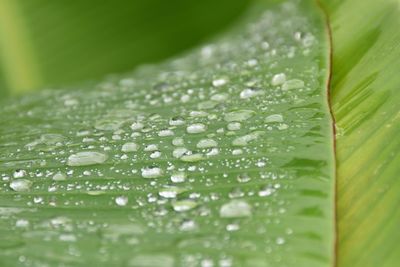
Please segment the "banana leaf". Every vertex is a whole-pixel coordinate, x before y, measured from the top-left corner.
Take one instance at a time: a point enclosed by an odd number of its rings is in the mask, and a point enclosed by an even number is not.
[[[396,1],[326,1],[255,1],[228,30],[196,48],[158,64],[142,66],[130,73],[111,75],[92,83],[83,83],[54,90],[42,90],[19,97],[3,99],[0,108],[0,266],[223,266],[306,266],[397,266],[400,261],[397,226],[400,219],[397,174],[399,140],[397,77],[400,34],[397,30],[399,7]],[[116,64],[95,74],[120,71],[119,67],[134,60],[115,58]],[[90,78],[94,72],[63,78],[62,73],[58,82],[66,84],[83,77]]]

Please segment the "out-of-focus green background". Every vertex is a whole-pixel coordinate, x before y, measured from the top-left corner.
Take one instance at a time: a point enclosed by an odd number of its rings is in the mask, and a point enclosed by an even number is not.
[[[214,0],[190,1],[176,0],[119,0],[113,1],[99,0],[95,1],[61,0],[0,0],[0,97],[19,94],[38,89],[68,85],[101,77],[108,74],[129,71],[139,64],[156,62],[183,51],[211,37],[225,28],[244,12],[250,1]]]

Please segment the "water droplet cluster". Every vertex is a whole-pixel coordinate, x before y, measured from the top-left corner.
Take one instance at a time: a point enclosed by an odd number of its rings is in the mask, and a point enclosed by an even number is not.
[[[262,14],[255,10],[250,16],[257,19],[225,36],[184,56],[156,66],[147,66],[123,77],[111,77],[94,86],[93,90],[47,91],[1,107],[0,170],[0,216],[2,220],[1,240],[1,255],[12,255],[21,266],[50,266],[55,257],[76,266],[100,265],[115,266],[288,266],[293,263],[292,246],[298,242],[324,247],[318,243],[331,219],[325,208],[330,206],[330,133],[329,112],[325,105],[325,69],[323,44],[317,40],[322,28],[312,26],[312,14],[305,14],[298,1],[278,5]],[[96,263],[86,261],[88,255],[96,255]],[[47,252],[39,256],[39,249]]]

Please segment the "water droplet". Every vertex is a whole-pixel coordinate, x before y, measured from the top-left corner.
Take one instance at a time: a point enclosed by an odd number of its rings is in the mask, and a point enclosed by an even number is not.
[[[180,158],[180,159],[185,162],[195,162],[200,161],[204,159],[204,156],[203,155],[199,153],[194,153],[196,154],[184,155]]]
[[[284,83],[282,86],[282,90],[287,90],[303,88],[304,86],[304,82],[301,80],[297,79],[293,79],[285,82]]]
[[[235,146],[247,146],[249,142],[255,140],[261,136],[261,135],[265,133],[262,131],[256,131],[249,134],[239,137],[235,138],[232,142],[232,145]]]
[[[21,178],[25,176],[26,175],[26,171],[21,169],[20,170],[16,170],[13,174],[13,177],[16,178]]]
[[[124,196],[119,196],[115,198],[115,203],[119,206],[126,206],[128,202],[128,197]]]
[[[172,208],[173,206],[174,211],[179,212],[183,212],[188,211],[194,208],[198,205],[195,201],[191,200],[182,200],[180,201],[176,201],[172,203]]]
[[[186,173],[182,172],[176,172],[172,174],[170,179],[171,179],[172,182],[176,183],[180,183],[184,182],[187,176],[186,177]]]
[[[241,123],[237,122],[230,122],[232,123],[228,123],[227,128],[228,130],[232,131],[236,131],[241,129]]]
[[[223,102],[227,100],[229,96],[230,95],[226,94],[220,93],[222,94],[218,94],[212,95],[210,99],[214,101],[221,102]]]
[[[32,181],[24,179],[18,179],[10,182],[10,188],[14,190],[14,191],[21,192],[30,190],[30,189],[32,186]]]
[[[279,114],[272,114],[274,115],[270,115],[266,117],[265,122],[268,123],[279,122],[283,122],[283,116]]]
[[[186,129],[189,134],[195,134],[205,132],[207,128],[206,125],[199,123],[195,124],[193,124],[188,126],[187,129]]]
[[[122,124],[122,122],[118,121],[109,120],[105,119],[107,120],[101,120],[97,121],[94,127],[98,130],[107,131],[114,131],[120,128]]]
[[[135,122],[129,127],[134,131],[136,131],[141,129],[145,126],[140,122]]]
[[[138,147],[137,143],[129,142],[124,144],[123,145],[121,149],[122,152],[132,152],[137,151]]]
[[[105,154],[98,152],[88,151],[84,151],[86,152],[79,152],[75,154],[73,154],[68,157],[67,165],[70,166],[84,166],[98,164],[105,162],[107,160],[107,156]]]
[[[235,218],[248,217],[252,215],[251,209],[253,209],[251,207],[246,201],[242,200],[233,200],[221,206],[220,211],[220,216],[223,218]]]
[[[216,79],[212,81],[212,85],[215,87],[219,87],[225,85],[227,82],[227,80],[222,78],[218,79]]]
[[[237,224],[229,224],[226,226],[226,230],[231,232],[232,231],[236,231],[240,229],[240,226]]]
[[[155,151],[150,154],[150,158],[155,159],[155,158],[159,158],[161,156],[161,152],[159,151]]]
[[[144,151],[149,152],[155,151],[158,150],[158,146],[155,144],[151,144],[147,145],[144,149]]]
[[[169,124],[172,126],[177,126],[182,125],[186,122],[185,121],[182,117],[174,117],[170,119]]]
[[[275,241],[277,245],[283,245],[285,243],[285,239],[281,237],[276,238],[276,241]]]
[[[257,96],[263,95],[264,93],[263,91],[255,88],[247,88],[243,90],[242,90],[240,94],[240,98],[242,99],[246,99],[251,98]]]
[[[167,187],[160,189],[158,193],[161,197],[168,198],[176,198],[178,194],[179,194],[185,191],[185,189],[174,186],[171,186]]]
[[[245,183],[250,181],[251,179],[249,175],[244,173],[243,174],[239,174],[237,177],[237,181],[241,183]]]
[[[271,84],[274,86],[282,85],[286,80],[286,75],[283,73],[278,73],[280,74],[276,74],[272,77]]]
[[[183,220],[179,228],[182,231],[192,231],[197,228],[197,227],[196,223],[192,220],[184,219],[186,220]]]
[[[240,110],[231,112],[225,114],[224,119],[225,121],[230,122],[238,121],[238,122],[242,121],[247,120],[252,117],[255,113],[253,110]]]
[[[218,102],[214,101],[203,101],[205,102],[201,102],[197,105],[198,109],[211,109],[215,108],[218,104]]]
[[[172,144],[175,146],[182,146],[184,145],[184,141],[183,138],[179,137],[177,137],[172,140]]]
[[[59,172],[55,174],[54,175],[52,178],[54,181],[61,181],[66,180],[66,177],[63,173]]]
[[[176,158],[180,158],[188,152],[188,149],[187,149],[183,147],[179,147],[175,149],[174,149],[172,153],[172,155]]]
[[[141,171],[143,179],[144,178],[157,178],[162,176],[163,174],[163,173],[162,169],[158,167],[152,166],[153,167],[143,168]]]
[[[197,143],[196,147],[199,148],[207,148],[216,147],[218,144],[215,140],[211,139],[202,139]]]
[[[153,267],[157,266],[168,267],[174,267],[175,265],[175,261],[173,257],[167,254],[160,254],[152,253],[150,254],[143,254],[135,255],[129,260],[128,265],[130,267]]]
[[[173,131],[168,129],[164,129],[164,130],[159,131],[158,136],[162,137],[173,136],[174,134],[174,132]]]

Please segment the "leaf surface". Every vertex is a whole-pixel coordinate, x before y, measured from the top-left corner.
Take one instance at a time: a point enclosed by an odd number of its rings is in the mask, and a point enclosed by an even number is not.
[[[332,123],[328,106],[326,85],[329,71],[329,47],[324,18],[320,9],[312,1],[290,1],[275,5],[259,3],[229,32],[212,42],[183,56],[158,65],[145,67],[127,75],[111,77],[91,87],[69,91],[43,91],[1,105],[0,168],[1,182],[0,263],[5,266],[52,266],[61,263],[65,266],[316,266],[331,266],[334,258],[334,165]]]

